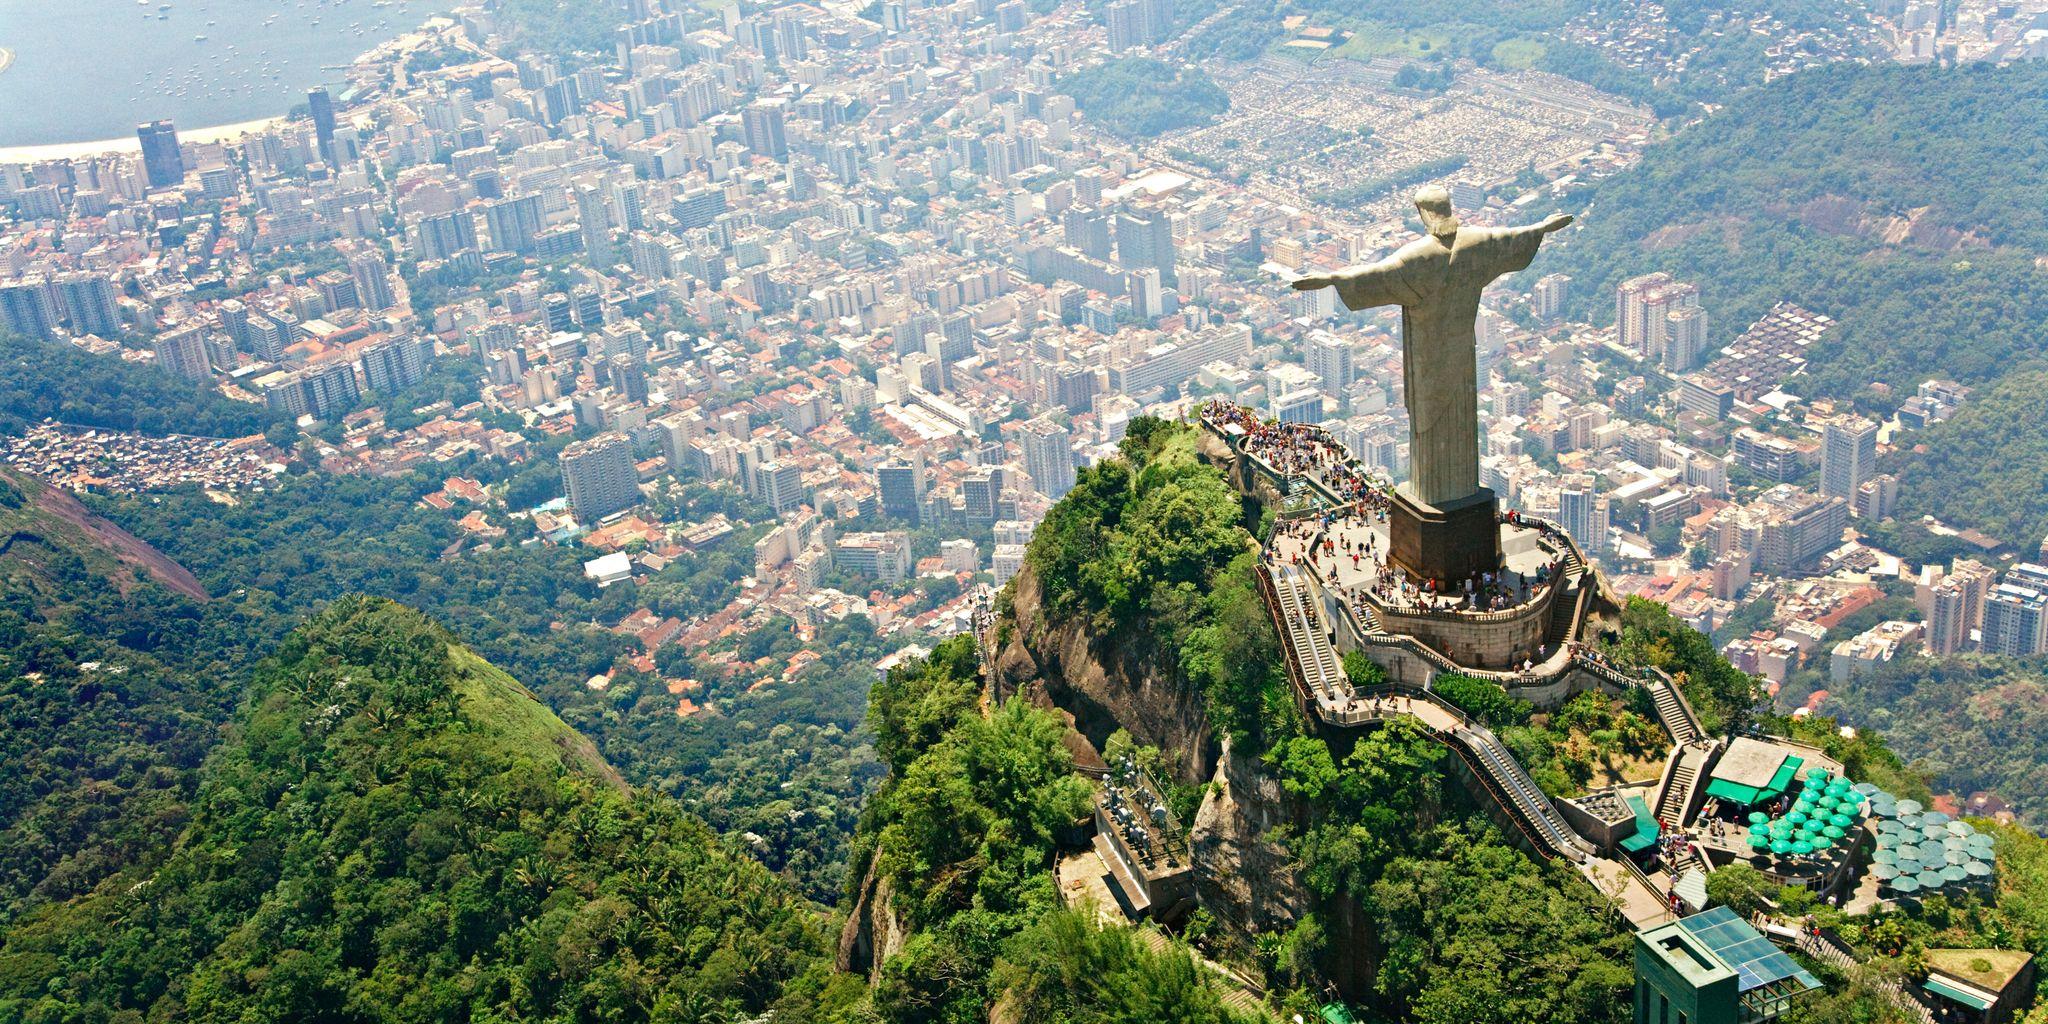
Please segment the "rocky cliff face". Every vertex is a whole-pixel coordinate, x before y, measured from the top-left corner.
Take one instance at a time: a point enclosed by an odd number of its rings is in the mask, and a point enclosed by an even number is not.
[[[1297,876],[1290,853],[1267,837],[1275,827],[1293,823],[1294,812],[1279,782],[1259,759],[1234,755],[1226,745],[1214,777],[1193,824],[1191,839],[1197,894],[1203,908],[1241,934],[1285,930],[1309,907],[1311,897]]]
[[[1050,623],[1043,614],[1040,588],[1035,574],[1028,566],[1016,579],[1012,602],[1014,614],[993,665],[992,680],[998,695],[1020,694],[1042,706],[1062,713],[1089,748],[1075,751],[1082,766],[1100,766],[1099,750],[1115,730],[1123,727],[1138,744],[1159,747],[1174,766],[1178,781],[1191,784],[1207,780],[1215,770],[1220,749],[1206,719],[1202,695],[1182,687],[1160,661],[1173,655],[1153,650],[1149,644],[1109,644],[1093,634],[1084,622]]]
[[[871,985],[878,981],[882,963],[901,949],[909,937],[908,926],[893,909],[893,887],[887,878],[871,860],[864,875],[856,901],[842,930],[837,955],[837,967],[841,972],[865,974]]]
[[[1292,822],[1295,813],[1278,781],[1258,757],[1233,756],[1208,723],[1202,695],[1184,689],[1162,662],[1173,654],[1139,646],[1101,644],[1082,623],[1052,624],[1044,617],[1038,581],[1028,568],[1017,577],[1010,628],[993,664],[993,681],[1000,695],[1019,694],[1066,716],[1089,749],[1077,750],[1077,759],[1086,767],[1112,731],[1123,727],[1139,744],[1157,746],[1167,754],[1181,783],[1212,783],[1190,831],[1200,903],[1223,924],[1243,935],[1287,929],[1309,908],[1311,898],[1295,874],[1291,854],[1266,837],[1275,827]]]

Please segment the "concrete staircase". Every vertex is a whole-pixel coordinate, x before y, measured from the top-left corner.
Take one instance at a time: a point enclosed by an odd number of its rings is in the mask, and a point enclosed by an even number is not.
[[[1677,748],[1667,769],[1653,814],[1663,829],[1675,829],[1680,826],[1706,764],[1712,744],[1688,743]]]
[[[1683,745],[1696,741],[1702,737],[1703,731],[1697,717],[1669,678],[1653,671],[1643,682],[1651,697],[1660,719],[1676,744]]]

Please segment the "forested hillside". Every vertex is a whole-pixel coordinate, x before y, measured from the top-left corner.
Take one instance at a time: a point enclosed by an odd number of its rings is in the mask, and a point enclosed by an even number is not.
[[[385,479],[305,474],[284,478],[275,489],[224,507],[196,489],[102,500],[97,507],[183,562],[219,597],[206,619],[259,653],[337,594],[368,593],[415,606],[530,687],[594,742],[628,779],[683,799],[687,808],[729,833],[750,832],[761,839],[754,852],[821,902],[835,900],[844,870],[845,844],[880,768],[858,734],[872,662],[885,651],[863,618],[824,628],[814,643],[823,660],[796,686],[707,689],[698,699],[718,701],[722,713],[681,719],[660,676],[621,668],[602,691],[588,688],[585,681],[618,665],[631,640],[591,623],[617,621],[639,604],[678,618],[706,614],[729,603],[751,562],[751,535],[737,535],[704,551],[682,556],[642,588],[600,588],[580,571],[588,552],[554,545],[506,546],[442,557],[465,540],[450,519],[417,503],[441,481],[419,475]],[[760,635],[786,654],[801,643],[792,630]],[[671,645],[673,674],[692,675],[688,651]],[[700,514],[721,508],[712,494]]]
[[[825,948],[819,921],[790,890],[664,799],[631,796],[583,740],[516,683],[413,611],[379,599],[342,599],[292,635],[258,671],[233,737],[208,760],[192,818],[161,866],[128,871],[78,902],[49,906],[16,922],[0,947],[0,1017],[31,1022],[138,1015],[154,1019],[368,1021],[735,1019],[768,1009]]]
[[[1940,68],[1838,64],[1778,80],[1649,151],[1638,166],[1597,187],[1578,231],[1566,236],[1547,270],[1572,275],[1572,312],[1602,323],[1612,318],[1614,287],[1627,277],[1660,269],[1701,286],[1714,346],[1724,345],[1780,300],[1834,316],[1841,324],[1810,356],[1810,376],[1791,385],[1795,392],[1854,400],[1871,412],[1887,414],[1925,378],[1950,376],[2002,402],[1914,438],[1936,451],[1921,469],[1903,472],[1905,516],[1928,512],[2032,546],[2048,524],[2039,474],[2015,471],[2013,454],[2048,449],[2048,419],[2023,415],[2028,387],[2002,392],[1998,382],[2048,356],[2048,269],[2048,144],[2038,128],[2048,121],[2048,64],[2026,62],[2003,67]],[[1872,381],[1889,386],[1889,396],[1871,390]]]
[[[238,437],[258,433],[280,417],[259,405],[233,401],[207,388],[152,367],[87,352],[67,343],[37,340],[0,331],[0,434],[18,433],[26,424],[50,418],[74,425],[156,434],[177,433],[219,437]],[[62,381],[61,387],[49,387],[51,381]]]
[[[8,725],[0,734],[0,928],[37,907],[91,890],[111,874],[157,863],[185,821],[199,766],[229,718],[244,680],[252,638],[226,609],[206,603],[206,593],[183,567],[131,535],[84,510],[70,495],[14,470],[0,469],[0,715]]]

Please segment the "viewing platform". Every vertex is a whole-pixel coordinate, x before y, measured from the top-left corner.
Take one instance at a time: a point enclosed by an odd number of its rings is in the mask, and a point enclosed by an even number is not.
[[[1588,669],[1610,686],[1633,685],[1635,681],[1592,670],[1584,634],[1600,598],[1597,577],[1577,546],[1556,522],[1511,511],[1495,518],[1501,559],[1490,571],[1459,580],[1416,578],[1392,559],[1393,483],[1360,463],[1323,428],[1305,424],[1262,424],[1241,408],[1218,403],[1204,409],[1201,426],[1238,460],[1237,483],[1254,491],[1266,485],[1286,503],[1264,543],[1269,564],[1299,568],[1310,585],[1301,602],[1316,605],[1338,648],[1360,650],[1398,680],[1422,683],[1438,672],[1460,672],[1518,688],[1556,686],[1575,670]]]

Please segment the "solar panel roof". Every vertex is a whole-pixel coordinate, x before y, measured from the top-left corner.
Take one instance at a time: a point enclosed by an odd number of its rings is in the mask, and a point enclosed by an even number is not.
[[[1738,991],[1744,992],[1784,980],[1794,980],[1808,990],[1821,987],[1817,980],[1726,906],[1714,908],[1680,920],[1680,925],[1738,973]]]

